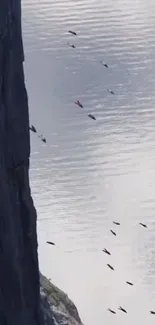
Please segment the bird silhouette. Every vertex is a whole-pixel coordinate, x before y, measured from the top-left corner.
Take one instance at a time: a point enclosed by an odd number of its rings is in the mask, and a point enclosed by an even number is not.
[[[113,224],[117,225],[121,225],[119,224],[121,223],[113,221]]]
[[[103,252],[104,252],[109,255],[111,255],[111,253],[105,248],[104,247]]]
[[[143,223],[140,222],[139,224],[145,228],[147,228],[147,225]]]
[[[114,95],[114,93],[111,89],[107,89],[108,92]]]
[[[133,286],[133,283],[128,281],[126,281],[127,284],[131,286]]]
[[[32,124],[30,128],[29,126],[29,128],[32,132],[37,133],[37,130],[36,129]]]
[[[115,314],[117,313],[113,310],[109,308],[108,307],[108,311],[114,314]]]
[[[46,138],[44,138],[42,134],[37,136],[42,140],[42,142],[46,143],[46,141],[47,143]]]
[[[83,106],[79,100],[78,100],[74,102],[75,104],[82,108],[83,108]]]
[[[110,230],[111,233],[115,236],[116,236],[116,233],[112,230]]]
[[[112,270],[114,270],[114,268],[109,264],[106,265]]]
[[[108,65],[102,61],[99,62],[105,67],[108,68]]]
[[[73,35],[77,35],[77,33],[73,31],[70,30],[67,32]]]
[[[74,44],[67,43],[69,47],[70,46],[72,48],[76,48]]]
[[[41,139],[45,144],[47,142],[45,138],[41,138]]]
[[[96,120],[95,116],[91,114],[88,114],[88,118],[89,117],[94,120]]]
[[[46,243],[51,245],[55,245],[56,244],[50,241],[46,241]]]
[[[150,311],[150,315],[151,314],[155,315],[155,311]]]
[[[120,305],[118,309],[123,312],[126,313],[128,312],[123,308],[122,308]]]

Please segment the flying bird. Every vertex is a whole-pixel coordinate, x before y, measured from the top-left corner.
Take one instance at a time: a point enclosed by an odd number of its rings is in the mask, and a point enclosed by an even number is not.
[[[41,140],[45,143],[46,143],[46,139],[45,138],[41,138]]]
[[[109,264],[106,265],[112,270],[114,270],[114,268]]]
[[[109,255],[111,255],[111,253],[105,248],[104,247],[103,252],[104,252]]]
[[[99,62],[105,67],[108,68],[108,65],[102,61]]]
[[[36,129],[32,124],[30,128],[29,126],[29,128],[32,132],[37,133]]]
[[[121,223],[113,221],[113,224],[117,225],[121,225],[119,224]]]
[[[77,33],[73,31],[69,30],[68,33],[75,35],[77,35]]]
[[[133,283],[128,281],[125,282],[131,286],[133,286]]]
[[[56,244],[50,241],[46,241],[46,243],[51,245],[55,245]]]
[[[117,313],[113,310],[109,308],[108,307],[108,311],[114,314],[115,314]]]
[[[125,313],[127,313],[127,312],[124,308],[123,309],[120,305],[118,309]]]
[[[116,233],[112,230],[110,230],[113,235],[116,236]]]
[[[83,108],[83,106],[80,102],[79,100],[78,100],[74,102],[75,104],[82,108]]]
[[[150,315],[151,314],[155,315],[155,311],[150,311]]]
[[[139,224],[144,227],[147,228],[147,225],[140,222]]]
[[[94,120],[96,120],[96,117],[94,115],[90,114],[88,114],[88,118],[89,117]]]
[[[111,89],[107,89],[108,92],[114,95],[114,93]]]
[[[73,48],[76,48],[74,44],[67,43],[68,45],[69,46]]]

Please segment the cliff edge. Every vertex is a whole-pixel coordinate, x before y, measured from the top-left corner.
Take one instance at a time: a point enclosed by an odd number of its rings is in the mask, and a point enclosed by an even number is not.
[[[41,274],[40,273],[41,293],[41,306],[44,317],[44,325],[50,325],[51,323],[50,324],[51,319],[55,319],[54,320],[55,325],[61,324],[62,325],[83,325],[79,316],[77,309],[74,304],[63,291],[62,291],[54,285],[45,277]]]
[[[1,0],[0,5],[0,325],[35,325],[78,324],[79,320],[74,306],[65,295],[54,286],[49,284],[43,276],[41,276],[41,296],[40,293],[40,277],[38,265],[38,248],[36,228],[36,221],[37,217],[31,194],[29,182],[29,168],[30,146],[28,102],[27,93],[25,87],[23,65],[24,57],[21,30],[21,0]]]

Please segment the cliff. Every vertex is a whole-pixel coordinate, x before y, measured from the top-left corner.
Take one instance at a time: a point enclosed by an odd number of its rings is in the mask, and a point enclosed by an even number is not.
[[[51,325],[51,318],[55,319],[54,320],[55,325],[61,324],[62,325],[83,325],[79,316],[77,309],[73,303],[64,292],[59,289],[54,285],[45,277],[41,274],[40,273],[41,293],[41,306],[44,317],[44,321],[45,321],[44,325]]]
[[[47,282],[42,278],[41,298],[40,301],[40,278],[38,264],[36,221],[37,216],[31,195],[29,183],[29,164],[30,150],[29,127],[28,100],[24,80],[23,63],[24,57],[21,30],[21,0],[1,0],[0,7],[0,325],[52,325],[57,323],[62,324],[62,317],[59,317],[62,310],[64,298],[58,303],[56,297],[58,292],[56,287],[51,286],[53,294],[45,300],[45,294],[48,290]],[[66,314],[72,312],[68,307],[64,307]],[[65,297],[62,293],[60,296]],[[67,305],[68,301],[66,296]]]

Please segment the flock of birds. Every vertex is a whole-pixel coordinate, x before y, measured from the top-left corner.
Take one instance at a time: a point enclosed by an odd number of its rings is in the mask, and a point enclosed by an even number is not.
[[[118,310],[122,311],[122,312],[127,314],[127,310],[121,306],[120,307],[119,305]],[[110,256],[111,254],[110,250],[109,252],[105,247],[102,251],[106,254]],[[109,269],[111,269],[113,271],[115,270],[113,266],[112,265],[108,263],[107,265]],[[110,308],[108,308],[108,311],[113,314],[116,314],[116,311]],[[54,242],[50,241],[46,241],[47,244],[54,246],[55,244]],[[120,226],[120,222],[114,221],[113,220],[113,224],[117,226]],[[145,228],[147,228],[147,225],[141,222],[138,224]],[[132,282],[128,281],[126,281],[126,284],[130,285],[128,286],[133,286],[134,284]],[[115,236],[117,235],[116,232],[111,229],[110,228],[110,232]],[[150,309],[150,314],[155,315],[155,311],[151,310]]]
[[[80,107],[81,108],[83,108],[83,104],[78,100],[77,99],[74,103]],[[96,118],[93,114],[89,113],[88,116],[90,118],[93,120],[96,120]],[[71,35],[77,36],[77,33],[75,31],[69,30],[68,33],[73,34]],[[100,62],[105,68],[109,68],[107,64],[105,62],[101,61]],[[67,45],[70,47],[75,49],[76,48],[74,44],[71,44],[67,42]],[[107,90],[110,94],[114,95],[114,91],[110,90],[112,89],[107,88]]]
[[[29,127],[32,132],[37,134],[40,139],[45,143],[47,142],[45,137],[42,137],[44,136],[39,134],[34,126],[35,125],[32,125]],[[83,104],[78,100],[77,99],[74,103],[81,108],[84,108]],[[127,313],[127,310],[121,306],[119,306],[118,309],[124,313]],[[111,254],[112,253],[105,248],[102,251],[106,254],[110,256]],[[96,120],[96,117],[90,113],[87,116],[93,120]],[[102,64],[105,68],[109,68],[107,64],[105,62],[101,61],[100,60],[100,64]],[[107,267],[113,271],[115,270],[113,266],[112,265],[108,263],[107,266]],[[75,49],[76,47],[75,45],[67,42],[67,45],[70,47]],[[110,308],[108,308],[108,311],[113,314],[116,314],[116,311]],[[70,30],[67,32],[75,36],[77,35],[77,33],[71,30]],[[55,245],[55,243],[51,241],[47,241],[46,243],[53,246]],[[107,90],[110,94],[114,95],[114,91],[108,88]],[[128,281],[126,281],[126,284],[130,285],[128,286],[132,286],[134,285],[132,282]],[[142,227],[147,228],[147,225],[141,222],[139,223]],[[115,221],[113,221],[113,224],[117,225],[115,226],[120,226],[120,223]],[[116,232],[111,229],[110,228],[110,232],[115,236],[116,236]],[[155,311],[151,310],[150,309],[150,314],[151,314],[155,315]]]
[[[45,137],[42,137],[44,136],[39,134],[34,126],[35,125],[31,125],[29,128],[32,132],[37,134],[38,136],[42,141],[42,142],[46,143],[47,142]]]
[[[78,100],[77,100],[73,103],[76,104],[78,107],[83,108],[84,108],[83,104]],[[37,131],[35,127],[33,126],[35,125],[32,125],[29,127],[32,132],[37,134]],[[93,114],[89,113],[88,116],[90,119],[95,120],[96,120],[96,118]],[[100,60],[100,64],[104,66],[105,68],[109,68],[107,64],[105,62],[101,61]],[[68,33],[73,35],[76,36],[77,36],[77,33],[75,31],[69,30]],[[75,45],[68,42],[67,41],[67,45],[70,47],[75,49],[76,47]],[[45,143],[47,142],[45,138],[41,135],[38,135],[39,138]],[[111,94],[114,95],[114,91],[108,88],[107,87],[107,91]]]

